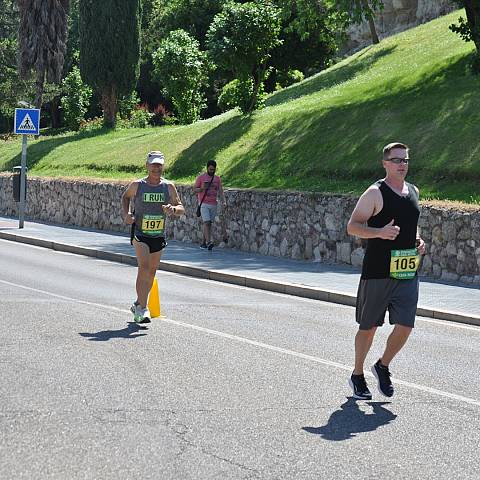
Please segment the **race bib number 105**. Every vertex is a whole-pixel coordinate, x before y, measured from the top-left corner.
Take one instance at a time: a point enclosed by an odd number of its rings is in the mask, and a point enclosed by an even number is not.
[[[391,250],[390,273],[390,277],[396,279],[410,279],[414,278],[419,265],[419,256],[417,250],[415,249],[397,250]]]
[[[153,235],[162,235],[164,232],[164,227],[165,217],[161,215],[144,215],[142,221],[142,227],[141,229],[143,233]]]

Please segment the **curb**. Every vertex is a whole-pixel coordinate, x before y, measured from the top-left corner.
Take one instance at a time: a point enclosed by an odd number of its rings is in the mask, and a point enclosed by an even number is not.
[[[159,270],[215,281],[262,290],[350,306],[356,306],[356,296],[345,292],[329,290],[289,283],[282,283],[253,277],[249,277],[184,265],[168,261],[160,261]],[[77,254],[109,261],[131,265],[137,265],[136,256],[98,250],[64,243],[54,242],[32,237],[24,236],[0,231],[0,239],[22,243],[69,253]],[[418,307],[416,312],[418,316],[472,325],[480,327],[480,316],[472,315],[466,315],[461,312]]]

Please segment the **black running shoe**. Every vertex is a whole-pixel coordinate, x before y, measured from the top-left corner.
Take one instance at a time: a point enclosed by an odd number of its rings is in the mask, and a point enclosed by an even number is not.
[[[207,245],[204,241],[200,246],[201,249],[207,249]]]
[[[213,242],[209,242],[207,246],[208,250],[210,251],[212,250],[214,246]]]
[[[371,370],[373,374],[376,378],[378,382],[378,389],[381,394],[387,397],[392,397],[394,393],[394,388],[392,382],[390,378],[391,374],[388,367],[381,364],[380,359],[372,366]]]
[[[369,390],[365,378],[363,374],[357,375],[352,374],[349,380],[349,384],[353,391],[353,397],[357,399],[364,400],[371,400],[372,398],[371,392]]]

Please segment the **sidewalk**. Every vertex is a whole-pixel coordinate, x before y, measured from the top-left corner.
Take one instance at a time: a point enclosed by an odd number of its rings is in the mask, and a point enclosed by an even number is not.
[[[354,305],[359,276],[359,270],[341,265],[327,265],[310,261],[299,261],[253,254],[234,250],[214,248],[211,252],[202,250],[196,245],[169,240],[169,244],[164,252],[160,266],[163,270],[256,288],[349,305]],[[0,216],[0,238],[36,245],[57,250],[81,254],[118,262],[136,265],[134,251],[127,234],[109,233],[88,229],[84,229],[34,222],[26,222],[23,229],[18,229],[18,220]],[[421,278],[418,315],[434,318],[480,325],[480,288],[434,281],[430,279]]]

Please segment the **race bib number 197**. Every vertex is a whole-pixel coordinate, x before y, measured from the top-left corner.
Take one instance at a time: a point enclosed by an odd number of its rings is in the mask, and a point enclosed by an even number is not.
[[[419,256],[416,248],[412,249],[400,250],[391,250],[390,277],[396,279],[410,279],[414,278],[419,265]]]
[[[144,215],[142,221],[142,225],[141,229],[144,234],[151,235],[163,235],[164,231],[164,227],[165,217],[162,215]]]

